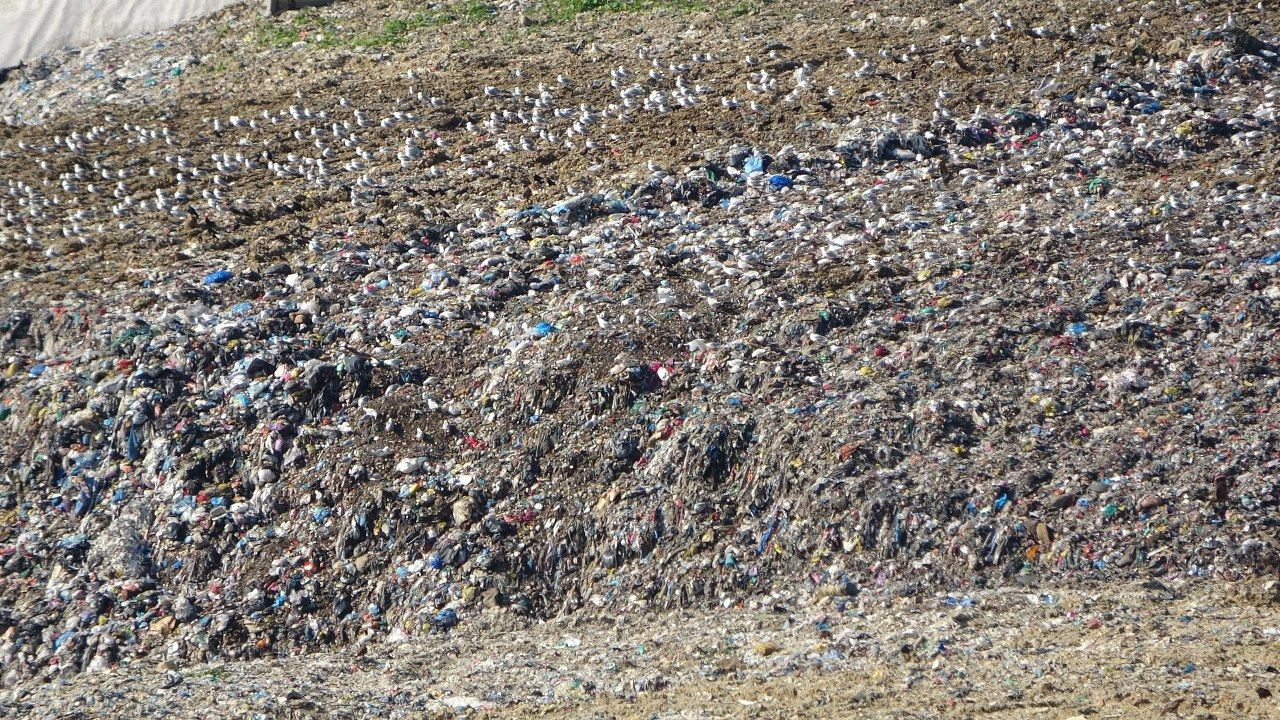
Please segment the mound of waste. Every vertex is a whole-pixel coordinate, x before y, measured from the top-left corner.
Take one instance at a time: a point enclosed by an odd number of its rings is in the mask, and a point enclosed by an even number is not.
[[[4,682],[83,671],[149,652],[180,660],[252,657],[444,632],[482,611],[536,618],[594,608],[613,612],[692,605],[833,602],[863,593],[902,596],[939,589],[1164,575],[1227,577],[1274,570],[1280,558],[1280,415],[1276,414],[1280,315],[1275,45],[1229,30],[1198,38],[1182,63],[1114,66],[1078,93],[1050,92],[1015,109],[851,127],[833,144],[751,147],[723,144],[682,168],[642,170],[633,185],[576,193],[554,205],[462,209],[464,197],[405,233],[385,229],[393,210],[309,216],[303,241],[284,240],[269,258],[224,263],[215,252],[182,266],[149,265],[70,289],[56,301],[10,296],[0,333],[6,368],[0,375],[0,654]],[[222,154],[210,160],[230,185],[268,173]],[[334,122],[303,109],[279,117],[299,134]],[[57,191],[12,183],[8,210],[51,206],[15,201]],[[138,133],[105,123],[69,143]],[[183,173],[182,139],[144,151],[170,154]],[[162,192],[149,210],[162,218],[176,199]],[[431,153],[409,144],[393,164]],[[311,213],[304,197],[280,213]]]

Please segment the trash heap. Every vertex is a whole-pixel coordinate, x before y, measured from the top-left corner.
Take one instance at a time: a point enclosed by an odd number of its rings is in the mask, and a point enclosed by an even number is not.
[[[5,365],[0,382],[0,659],[3,684],[93,670],[142,654],[182,661],[277,655],[439,634],[483,612],[529,617],[708,605],[834,603],[865,592],[892,598],[945,589],[1078,582],[1156,575],[1219,578],[1274,571],[1280,561],[1276,336],[1280,234],[1276,158],[1277,49],[1273,41],[1229,28],[1193,38],[1183,62],[1118,65],[1075,92],[1049,91],[1015,108],[838,128],[832,142],[764,147],[716,142],[694,164],[636,170],[634,183],[567,193],[559,202],[473,208],[463,196],[440,198],[446,209],[409,225],[398,220],[396,203],[354,184],[349,209],[323,214],[303,196],[278,212],[307,218],[260,254],[206,248],[173,265],[144,258],[91,288],[69,283],[55,296],[10,294],[0,334]],[[130,152],[195,154],[209,138],[162,138]],[[10,180],[5,233],[29,232],[15,216],[36,191]],[[19,287],[60,258],[54,252],[8,281]],[[231,187],[268,176],[247,170],[222,172]],[[28,159],[8,140],[4,168]],[[134,231],[163,248],[142,218]],[[113,124],[97,135],[139,133]]]

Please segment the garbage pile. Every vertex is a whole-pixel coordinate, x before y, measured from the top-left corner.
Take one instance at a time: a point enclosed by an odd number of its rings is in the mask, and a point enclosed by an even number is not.
[[[430,158],[485,121],[495,148],[520,121],[461,117],[447,133],[417,132],[373,150],[417,118],[297,106],[213,121],[199,138],[105,118],[97,126],[5,140],[4,243],[44,253],[40,260],[13,266],[0,341],[6,367],[0,381],[0,659],[3,684],[99,669],[141,654],[181,661],[270,656],[444,633],[482,611],[527,616],[749,603],[835,602],[865,592],[898,598],[932,590],[1169,575],[1216,578],[1271,571],[1280,563],[1276,338],[1280,236],[1276,159],[1276,41],[1229,28],[1194,37],[1183,62],[1115,65],[1075,92],[1047,90],[1018,107],[837,127],[833,142],[762,147],[716,141],[693,164],[637,170],[634,183],[577,189],[553,203],[480,207],[459,193],[406,220],[411,177],[464,179],[481,164]],[[99,223],[138,238],[130,263],[91,288],[68,279],[53,299],[16,291],[93,246]],[[217,243],[225,229],[299,216],[291,230],[242,251]],[[628,114],[547,101],[533,110],[590,132]],[[278,181],[309,189],[266,209],[232,199]],[[631,96],[636,114],[678,112],[678,97]],[[285,135],[318,154],[259,152],[262,140]],[[145,255],[174,251],[178,237],[197,238],[172,264]],[[48,185],[8,173],[46,162]],[[104,211],[75,218],[69,197]]]

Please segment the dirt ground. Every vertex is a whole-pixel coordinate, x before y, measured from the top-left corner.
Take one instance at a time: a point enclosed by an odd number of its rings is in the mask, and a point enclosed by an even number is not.
[[[39,125],[0,126],[0,142],[37,144],[90,125],[105,111],[117,122],[171,130],[179,145],[102,147],[95,158],[106,167],[144,167],[176,149],[197,154],[210,135],[209,120],[302,104],[337,114],[343,99],[374,114],[404,107],[410,90],[446,99],[446,109],[425,117],[451,144],[440,160],[471,156],[476,168],[461,181],[455,172],[414,192],[385,192],[363,216],[348,209],[346,191],[249,177],[237,185],[245,210],[210,227],[189,223],[142,233],[110,227],[89,247],[63,242],[56,266],[32,249],[10,248],[0,260],[0,272],[20,272],[22,281],[5,285],[31,299],[65,293],[55,268],[108,284],[130,268],[159,259],[177,268],[215,255],[266,264],[289,256],[289,237],[381,214],[390,230],[407,230],[444,206],[454,213],[555,201],[571,189],[623,187],[651,164],[675,168],[700,161],[703,151],[730,140],[764,146],[831,147],[853,118],[872,123],[898,118],[928,119],[942,91],[950,106],[997,111],[1028,101],[1049,77],[1062,93],[1083,86],[1111,63],[1171,62],[1183,56],[1196,27],[1231,13],[1242,24],[1262,22],[1267,12],[1226,2],[1200,3],[1194,12],[1165,12],[1151,4],[1086,2],[1057,5],[1051,14],[1039,14],[1039,3],[1003,4],[1000,16],[1024,28],[1038,18],[1056,28],[1088,28],[1087,43],[1011,30],[989,47],[956,48],[956,39],[985,34],[994,22],[986,8],[972,4],[916,0],[862,9],[823,1],[751,4],[741,16],[714,2],[706,12],[667,8],[645,13],[583,13],[566,22],[546,22],[535,9],[519,15],[504,13],[482,23],[458,22],[408,33],[399,42],[377,49],[302,43],[281,49],[263,41],[271,32],[343,28],[344,37],[362,38],[390,18],[409,17],[418,4],[396,0],[335,4],[330,22],[299,20],[296,12],[268,20],[239,5],[166,39],[168,53],[190,52],[194,62],[180,77],[149,87],[134,80],[120,93],[105,96],[94,76],[70,68],[68,85],[47,103],[55,111]],[[530,158],[497,154],[489,140],[462,128],[465,118],[481,119],[503,105],[477,90],[486,86],[554,84],[559,75],[574,83],[574,99],[600,108],[616,100],[616,90],[598,80],[603,69],[625,64],[682,62],[696,52],[713,58],[697,66],[691,79],[747,97],[741,85],[750,70],[786,76],[805,63],[812,67],[813,86],[835,88],[838,97],[811,96],[795,104],[775,103],[758,113],[707,104],[695,115],[642,113],[599,154],[550,148]],[[1188,182],[1222,161],[1219,153],[1208,153],[1178,172]],[[269,142],[276,153],[303,152],[309,143],[279,131]],[[40,182],[42,170],[17,164],[4,170],[10,179]],[[374,126],[364,131],[367,140],[396,143],[401,131]],[[873,74],[858,77],[848,52],[878,60]],[[135,179],[136,190],[173,189],[173,179]],[[114,199],[104,193],[96,212],[103,216]],[[1245,153],[1266,154],[1270,145],[1260,144]]]
[[[991,591],[969,596],[935,596],[889,608],[852,604],[841,614],[825,602],[802,608],[749,609],[559,620],[525,627],[464,626],[449,635],[421,642],[372,646],[361,654],[323,654],[293,659],[187,666],[174,688],[161,668],[140,662],[54,684],[10,692],[7,716],[85,718],[122,716],[206,717],[212,707],[220,717],[445,717],[457,714],[480,718],[790,718],[794,717],[1054,719],[1103,718],[1275,718],[1280,708],[1280,601],[1261,584],[1175,589],[1153,580],[1145,584],[1055,591]]]

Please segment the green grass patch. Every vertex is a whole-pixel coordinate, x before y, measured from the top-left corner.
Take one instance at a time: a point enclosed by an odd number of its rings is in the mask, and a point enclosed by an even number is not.
[[[474,24],[486,20],[494,14],[494,9],[486,3],[476,0],[469,0],[459,4],[457,12],[460,20]]]
[[[543,0],[538,6],[542,14],[551,22],[566,22],[583,13],[620,13],[641,12],[662,9],[669,9],[684,12],[698,12],[707,10],[706,3],[701,0]]]
[[[457,22],[469,24],[477,24],[489,19],[495,12],[492,6],[480,0],[467,0],[449,5],[444,8],[417,12],[405,18],[390,19],[384,22],[380,31],[357,38],[350,44],[371,47],[380,47],[401,44],[413,33],[419,30],[439,27]]]
[[[454,23],[479,24],[489,19],[495,12],[493,7],[482,0],[462,0],[437,8],[415,12],[403,17],[392,17],[372,26],[366,25],[356,28],[339,26],[331,19],[312,9],[305,9],[283,19],[265,21],[257,33],[258,44],[272,48],[286,48],[301,40],[312,40],[317,36],[323,37],[316,43],[322,47],[365,47],[378,48],[402,44],[414,33],[420,30],[440,27]]]
[[[308,29],[323,21],[318,12],[311,8],[306,8],[293,15],[290,20],[290,24],[295,27],[301,29]]]
[[[763,3],[758,0],[739,0],[717,11],[717,15],[724,19],[735,19],[756,12],[761,9]]]
[[[223,62],[212,64],[206,62],[196,67],[196,72],[215,75],[225,73],[228,69],[227,63]]]
[[[259,44],[273,48],[282,48],[289,47],[300,39],[300,32],[298,28],[292,26],[271,24],[259,31],[257,38]]]
[[[299,41],[321,33],[325,35],[326,45],[332,45],[331,36],[335,36],[337,28],[331,20],[322,16],[313,9],[305,9],[294,14],[286,19],[264,21],[257,34],[258,44],[272,48],[287,48]]]

